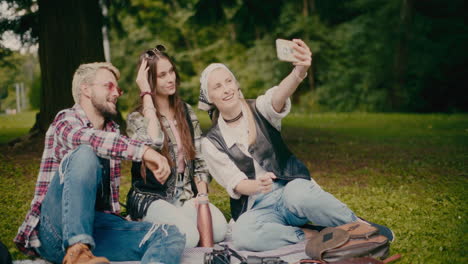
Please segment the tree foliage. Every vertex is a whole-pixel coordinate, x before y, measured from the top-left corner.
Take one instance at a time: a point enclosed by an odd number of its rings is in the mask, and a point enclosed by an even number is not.
[[[23,41],[32,43],[37,41],[39,45],[39,60],[41,72],[40,109],[34,128],[35,131],[44,132],[52,121],[57,112],[74,104],[71,93],[71,83],[74,71],[82,63],[104,60],[101,29],[102,21],[102,12],[98,0],[72,0],[68,1],[54,0],[21,0],[17,1],[9,0],[8,4],[18,12],[24,15],[11,18],[6,18],[0,21],[3,30],[11,30],[20,35]]]
[[[359,0],[341,1],[337,0],[269,1],[256,0],[222,1],[203,0],[181,1],[149,1],[140,0],[129,3],[132,11],[114,10],[122,16],[135,17],[133,25],[125,24],[129,28],[145,29],[152,33],[137,40],[147,44],[139,52],[161,41],[170,47],[170,52],[176,59],[183,78],[182,90],[184,98],[192,103],[196,102],[198,91],[198,76],[202,69],[211,62],[220,61],[226,63],[239,76],[245,96],[254,96],[277,83],[292,69],[289,64],[278,61],[275,56],[274,43],[275,38],[302,38],[308,42],[313,52],[313,65],[307,81],[302,84],[293,101],[309,107],[312,101],[315,108],[330,111],[414,111],[419,112],[442,111],[466,111],[468,103],[461,94],[466,83],[462,81],[468,69],[462,63],[467,55],[462,52],[467,43],[467,31],[463,24],[463,1],[457,0],[449,3],[439,0],[431,0],[426,3],[412,0]],[[132,75],[129,79],[129,87],[134,87]],[[131,57],[133,69],[136,57]],[[117,38],[113,42],[120,43],[123,39]],[[122,62],[130,59],[119,58]]]
[[[15,83],[23,83],[27,91],[31,92],[29,88],[36,79],[34,76],[38,72],[37,65],[37,57],[29,54],[21,54],[18,52],[12,52],[10,51],[2,57],[0,65],[0,111],[3,112],[7,109],[16,109],[16,96]],[[28,102],[32,105],[34,102]]]
[[[291,64],[276,60],[274,42],[276,38],[302,38],[309,44],[313,52],[313,63],[308,76],[294,95],[293,102],[300,105],[302,109],[316,109],[326,111],[363,111],[448,112],[468,110],[468,100],[464,93],[467,84],[463,77],[468,74],[466,65],[468,37],[464,13],[466,3],[462,0],[445,1],[439,0],[418,1],[412,0],[304,0],[300,1],[268,0],[164,0],[160,1],[142,0],[106,0],[110,13],[103,21],[110,29],[112,61],[122,72],[121,86],[128,90],[120,102],[121,109],[129,111],[136,102],[138,92],[134,82],[138,55],[157,44],[164,44],[176,62],[182,78],[180,90],[184,99],[193,104],[197,102],[200,72],[211,62],[223,62],[232,69],[240,81],[244,94],[248,97],[253,97],[278,83],[292,68]],[[25,14],[14,19],[0,21],[3,30],[8,28],[22,35],[24,41],[38,41],[37,2],[30,0],[7,0],[8,3]]]

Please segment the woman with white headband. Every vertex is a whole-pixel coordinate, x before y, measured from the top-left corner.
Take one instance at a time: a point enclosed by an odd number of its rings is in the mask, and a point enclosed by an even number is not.
[[[232,236],[235,247],[241,250],[263,251],[270,250],[311,238],[318,232],[302,227],[309,222],[322,226],[335,226],[355,221],[362,221],[347,206],[325,191],[312,179],[306,166],[289,151],[280,134],[281,121],[290,111],[291,103],[289,98],[307,75],[307,71],[311,64],[312,56],[310,49],[302,40],[294,39],[294,47],[297,60],[291,73],[276,86],[254,100],[244,100],[240,88],[234,75],[224,64],[216,63],[210,65],[203,71],[200,79],[201,85],[199,108],[209,112],[213,122],[213,126],[202,141],[202,152],[210,172],[217,182],[225,188],[231,199],[231,213],[235,223],[232,230]],[[381,226],[382,231],[390,236],[391,232],[388,228]]]

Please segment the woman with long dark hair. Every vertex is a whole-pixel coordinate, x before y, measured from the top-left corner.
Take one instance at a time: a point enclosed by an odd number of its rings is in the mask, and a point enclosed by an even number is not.
[[[171,166],[171,173],[167,178],[161,177],[155,178],[143,163],[134,162],[132,166],[132,187],[127,196],[127,210],[132,219],[161,223],[175,224],[181,232],[186,234],[187,248],[196,246],[199,240],[199,234],[197,228],[197,205],[199,200],[208,200],[208,185],[210,177],[204,161],[201,157],[200,143],[201,137],[200,123],[190,105],[182,101],[177,92],[180,80],[176,67],[161,44],[155,48],[148,50],[140,56],[138,65],[137,84],[140,90],[141,104],[127,117],[127,132],[130,137],[146,142],[156,150],[161,152],[167,159]],[[218,242],[223,240],[227,230],[226,220],[219,209],[210,203],[213,225],[214,241]]]

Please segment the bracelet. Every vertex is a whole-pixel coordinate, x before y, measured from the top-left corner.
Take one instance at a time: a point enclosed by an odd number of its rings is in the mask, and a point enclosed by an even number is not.
[[[293,71],[294,75],[298,80],[303,81],[307,76],[308,74],[307,70],[304,77],[300,77],[298,73],[296,71],[296,67],[294,67]]]
[[[154,94],[150,91],[145,91],[140,93],[140,97],[143,98],[143,96],[147,95],[151,95]]]
[[[208,194],[206,193],[199,193],[198,192],[197,197],[208,197]]]

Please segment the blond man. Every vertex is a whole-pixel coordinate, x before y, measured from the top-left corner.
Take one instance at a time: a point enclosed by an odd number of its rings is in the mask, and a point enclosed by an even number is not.
[[[118,98],[122,93],[117,83],[120,73],[111,63],[100,63],[81,64],[73,76],[72,91],[75,105],[58,113],[46,134],[45,145],[31,208],[14,241],[20,250],[29,255],[38,256],[55,263],[109,263],[109,261],[140,261],[144,263],[179,263],[185,244],[185,237],[173,226],[127,221],[120,217],[119,191],[121,160],[144,161],[157,177],[168,177],[170,170],[167,160],[161,155],[147,146],[145,142],[133,140],[119,134],[118,125],[110,119],[117,114],[116,103]]]

